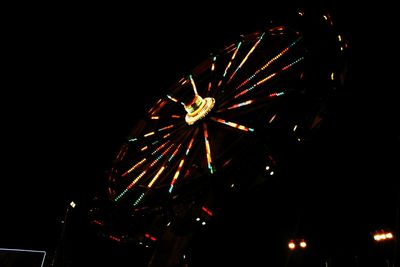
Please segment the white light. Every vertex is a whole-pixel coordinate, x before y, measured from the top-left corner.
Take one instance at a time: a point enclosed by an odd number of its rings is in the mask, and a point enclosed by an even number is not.
[[[200,220],[199,216],[197,219],[196,217],[196,221],[200,221]]]
[[[206,225],[206,222],[203,221],[202,224],[203,226]]]
[[[275,174],[274,173],[272,170],[270,173],[271,176]]]
[[[264,169],[269,170],[270,168],[270,166],[266,166],[266,168]]]
[[[71,200],[70,205],[72,208],[75,208],[76,204],[73,200],[72,202]]]
[[[390,233],[386,233],[385,236],[387,239],[392,239],[393,238],[393,234],[389,232]]]
[[[305,241],[301,241],[300,243],[300,247],[305,248],[307,245]]]
[[[231,184],[231,188],[233,188],[235,185],[236,184]]]

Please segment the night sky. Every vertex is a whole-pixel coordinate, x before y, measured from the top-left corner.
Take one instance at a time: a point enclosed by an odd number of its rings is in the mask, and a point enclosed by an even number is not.
[[[60,235],[60,222],[70,201],[74,200],[79,206],[69,214],[70,224],[67,232],[70,257],[77,267],[85,244],[96,244],[81,262],[94,260],[94,255],[108,262],[133,252],[118,245],[91,243],[91,236],[84,231],[86,206],[95,193],[104,188],[103,175],[118,148],[132,127],[163,91],[213,51],[222,47],[241,34],[258,29],[275,9],[266,10],[256,5],[218,8],[200,6],[196,9],[183,7],[159,14],[153,12],[154,5],[147,3],[143,7],[105,6],[71,6],[33,7],[20,7],[14,10],[6,24],[3,52],[7,57],[2,102],[1,199],[0,247],[46,250],[51,258]],[[395,227],[396,210],[399,206],[399,153],[400,145],[398,88],[393,20],[388,7],[364,7],[350,8],[339,1],[329,7],[349,45],[347,78],[344,87],[330,99],[328,116],[313,141],[290,151],[280,177],[268,184],[261,195],[256,195],[237,205],[230,218],[203,235],[198,246],[207,245],[194,255],[203,263],[217,256],[217,262],[233,263],[246,257],[251,267],[256,261],[268,262],[263,253],[268,249],[278,251],[277,255],[286,255],[286,241],[293,235],[309,236],[318,249],[310,250],[314,258],[347,260],[357,255],[366,262],[372,249],[371,230]],[[227,247],[229,253],[219,251],[221,246]],[[282,256],[274,262],[280,264],[284,261]],[[123,262],[135,262],[131,257]],[[256,245],[260,240],[265,247]],[[77,253],[71,247],[80,248]]]

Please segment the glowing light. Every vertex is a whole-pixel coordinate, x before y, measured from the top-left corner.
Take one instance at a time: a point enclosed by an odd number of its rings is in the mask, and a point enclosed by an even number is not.
[[[146,173],[146,170],[144,170],[140,175],[135,178],[136,179],[132,181],[125,190],[124,190],[113,200],[116,202],[130,190]]]
[[[133,142],[139,140],[136,138],[131,138],[127,140],[129,141],[127,142]]]
[[[211,71],[212,73],[215,69],[215,66],[216,58],[214,55],[213,60],[211,67]],[[207,92],[208,94],[211,90],[212,84],[212,80],[210,80],[208,84]]]
[[[214,170],[213,171],[212,160],[210,145],[208,139],[208,134],[207,127],[206,123],[203,123],[204,133],[204,138],[206,150],[206,157],[208,165],[208,168],[211,174],[213,174]]]
[[[170,193],[172,192],[174,185],[179,176],[181,170],[185,160],[183,158],[180,162],[180,163],[176,172],[175,173],[175,174],[171,182],[169,192]]]
[[[252,128],[247,127],[242,125],[240,125],[236,123],[227,121],[219,118],[213,117],[210,118],[215,121],[229,126],[240,130],[250,132],[254,132],[254,129]]]
[[[96,220],[93,220],[92,223],[102,226],[104,225],[104,223],[100,221]]]
[[[76,206],[76,203],[73,201],[71,201],[69,205],[73,208],[77,207]]]
[[[270,166],[267,165],[265,169],[268,170],[270,169]]]
[[[245,101],[231,106],[227,108],[229,110],[234,109],[248,105],[254,102],[254,100],[247,100],[249,101]]]
[[[157,173],[153,178],[150,183],[149,183],[147,187],[149,188],[153,187],[152,186],[159,177],[164,170],[165,168],[165,166],[162,166]]]
[[[332,81],[335,79],[335,74],[336,73],[332,72],[330,77]]]
[[[177,179],[178,179],[180,173],[185,161],[185,158],[182,158],[178,167],[170,184],[169,193],[172,193],[173,187],[174,189],[174,184],[175,184]],[[185,154],[187,156],[189,153],[192,147],[194,141],[199,131],[199,129],[197,128],[194,133],[187,147]]]
[[[149,235],[151,234],[145,233],[145,236],[146,238],[151,240],[152,241],[156,241],[156,237]]]
[[[224,72],[223,77],[225,77],[228,71],[231,66],[232,63],[235,58],[238,51],[240,47],[242,42],[239,42],[229,62],[227,65],[227,67],[226,67]]]
[[[274,173],[272,170],[270,173],[271,176],[275,174]]]
[[[386,239],[393,239],[393,235],[390,231],[389,233],[386,233],[385,236]]]
[[[342,40],[342,39],[341,35],[336,36],[338,37],[338,41],[341,42]]]
[[[205,226],[206,224],[205,220],[204,222],[203,220],[202,225]]]
[[[155,134],[154,130],[153,132],[150,132],[144,135],[144,137],[147,137]]]
[[[174,102],[178,103],[179,101],[178,100],[174,98],[169,95],[167,95],[167,98]]]
[[[272,93],[267,96],[269,97],[275,97],[284,95],[284,92],[278,92],[276,93]]]
[[[242,91],[233,97],[236,98],[237,98],[247,93],[252,90],[256,87],[260,85],[274,77],[274,76],[278,74],[277,73],[273,73],[269,75],[265,78],[261,80],[252,86]]]
[[[292,47],[298,42],[301,40],[301,37],[297,39],[287,47],[281,51],[274,57],[271,59],[248,78],[238,86],[234,89],[236,90],[242,87],[257,76],[260,72],[264,70],[274,62],[286,53]]]
[[[275,119],[277,114],[274,114],[269,121],[269,123],[272,123]]]
[[[239,66],[237,67],[228,80],[227,83],[229,83],[233,78],[239,69],[244,65],[248,58],[254,51],[261,41],[265,33],[263,33],[259,38],[258,40],[253,46],[247,54],[243,59]]]
[[[292,250],[296,249],[297,245],[298,246],[303,249],[305,249],[307,246],[307,244],[305,240],[303,239],[297,239],[293,240],[292,238],[288,244],[289,249]]]
[[[295,125],[293,129],[293,132],[295,132],[297,128],[297,125]]]
[[[383,230],[379,230],[381,231],[376,231],[373,236],[374,240],[379,242],[382,241],[390,240],[394,238],[394,236],[392,232],[387,232]]]
[[[160,119],[160,117],[158,116],[153,116],[149,119],[156,120]]]
[[[214,215],[213,214],[210,210],[203,206],[202,207],[202,211],[203,211],[210,216]]]
[[[112,240],[119,242],[121,241],[121,239],[115,236],[111,235],[109,235],[109,238]]]
[[[154,116],[167,104],[167,100],[159,99],[157,103],[149,110],[149,114],[152,116]]]
[[[158,129],[158,131],[164,131],[172,128],[173,126],[174,128],[174,124],[173,124],[166,126],[162,128]]]
[[[197,216],[196,221],[200,221],[200,218],[198,217]]]
[[[142,193],[136,201],[135,200],[134,206],[137,206],[143,198],[145,194],[146,193]]]
[[[196,96],[197,95],[198,95],[196,86],[194,81],[191,74],[190,76],[189,74],[189,77],[193,90]]]

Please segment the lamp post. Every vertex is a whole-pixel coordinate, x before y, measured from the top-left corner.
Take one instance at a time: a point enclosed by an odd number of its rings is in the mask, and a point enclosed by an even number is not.
[[[59,255],[63,245],[66,228],[66,224],[67,222],[68,216],[70,209],[74,209],[76,207],[76,203],[73,201],[71,201],[67,207],[63,218],[61,221],[61,234],[56,247],[51,263],[51,265],[52,267],[57,266],[57,262],[60,255]]]
[[[373,238],[377,243],[386,244],[390,241],[392,241],[396,238],[395,237],[392,231],[385,230],[381,229],[374,232],[373,233]],[[389,258],[389,255],[386,255],[386,261],[387,267],[391,267],[391,262]],[[395,263],[393,259],[393,263],[392,267],[394,267]]]

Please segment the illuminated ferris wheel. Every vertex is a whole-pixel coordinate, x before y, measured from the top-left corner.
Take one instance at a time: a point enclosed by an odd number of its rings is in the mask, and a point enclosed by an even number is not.
[[[92,210],[92,222],[97,225],[112,239],[137,242],[143,244],[153,244],[162,236],[166,228],[175,225],[175,231],[184,224],[185,231],[191,231],[196,223],[205,225],[219,212],[229,196],[245,192],[259,180],[260,174],[274,175],[277,165],[273,150],[274,144],[281,142],[303,143],[319,125],[323,116],[323,103],[332,92],[342,85],[344,66],[343,62],[346,45],[341,35],[337,33],[332,19],[328,13],[310,15],[301,9],[290,20],[270,23],[261,30],[243,35],[196,66],[191,72],[184,75],[156,101],[136,125],[121,146],[107,174],[107,193],[99,197],[101,204]]]

